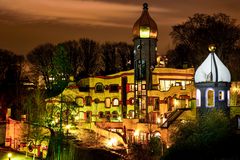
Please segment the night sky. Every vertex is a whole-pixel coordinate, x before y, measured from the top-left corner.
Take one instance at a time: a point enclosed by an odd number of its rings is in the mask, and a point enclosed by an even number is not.
[[[32,49],[38,45],[48,42],[55,43],[62,42],[68,40],[77,40],[86,37],[100,42],[111,41],[122,41],[132,43],[132,27],[134,23],[139,17],[142,11],[142,4],[146,1],[149,5],[149,10],[150,14],[157,24],[159,32],[158,50],[159,54],[165,54],[167,50],[173,47],[169,34],[171,30],[171,26],[177,24],[184,22],[187,18],[191,16],[195,13],[205,13],[210,14],[222,12],[237,20],[237,24],[240,24],[240,0],[154,0],[150,1],[134,0],[53,0],[0,0],[0,48],[11,50],[18,54],[26,54]]]

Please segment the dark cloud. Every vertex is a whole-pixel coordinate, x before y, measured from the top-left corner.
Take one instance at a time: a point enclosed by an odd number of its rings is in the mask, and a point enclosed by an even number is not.
[[[4,48],[12,50],[16,53],[25,54],[39,44],[47,42],[58,43],[66,40],[77,39],[84,37],[88,37],[102,42],[107,41],[125,41],[131,43],[131,29],[134,23],[141,14],[142,8],[142,4],[146,1],[124,0],[43,0],[39,1],[33,0],[0,0],[0,33],[1,37],[0,42],[0,48]],[[157,22],[159,30],[159,41],[158,46],[160,54],[165,54],[166,50],[172,47],[171,39],[168,35],[171,30],[171,26],[177,24],[184,22],[187,18],[191,16],[195,13],[205,13],[210,14],[222,12],[225,13],[238,20],[238,25],[240,22],[240,11],[238,3],[238,0],[183,0],[153,0],[147,1],[149,4],[149,11],[154,20]]]

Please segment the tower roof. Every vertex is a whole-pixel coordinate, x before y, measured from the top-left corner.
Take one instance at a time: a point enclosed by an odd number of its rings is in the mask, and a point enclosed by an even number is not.
[[[140,17],[135,23],[133,27],[132,34],[133,32],[133,39],[138,38],[157,38],[158,32],[157,26],[155,22],[151,17],[149,14],[148,9],[148,4],[146,3],[143,4],[143,9],[142,13]]]
[[[206,59],[204,61],[198,68],[195,73],[194,79],[195,77],[195,83],[206,82],[231,82],[231,75],[228,69],[221,61],[215,53],[213,52],[214,53],[210,53]],[[212,50],[215,51],[215,50],[216,49]]]

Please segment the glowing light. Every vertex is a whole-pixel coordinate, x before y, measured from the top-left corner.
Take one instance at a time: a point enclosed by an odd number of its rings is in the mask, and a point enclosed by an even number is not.
[[[11,158],[12,157],[12,153],[8,153],[8,158]]]
[[[75,120],[79,120],[80,119],[78,115],[77,117],[76,115]]]
[[[211,52],[215,52],[216,48],[214,44],[210,44],[208,47],[208,50]]]
[[[111,139],[107,141],[107,145],[108,147],[112,147],[117,145],[117,139],[115,138],[111,138]]]
[[[139,136],[139,130],[135,130],[134,135],[135,136]]]
[[[119,115],[118,120],[121,121],[121,117]]]
[[[157,123],[160,124],[161,120],[158,116],[157,121]]]
[[[66,124],[66,129],[70,129],[71,125],[69,123],[67,126]]]
[[[149,38],[150,36],[150,27],[144,26],[140,26],[140,38]]]

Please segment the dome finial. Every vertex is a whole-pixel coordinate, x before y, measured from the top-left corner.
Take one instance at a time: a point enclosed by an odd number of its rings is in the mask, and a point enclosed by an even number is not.
[[[208,46],[208,50],[212,53],[215,52],[216,48],[215,44],[211,44]]]
[[[146,3],[143,4],[143,9],[146,10],[148,10],[148,4]]]

